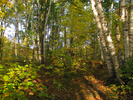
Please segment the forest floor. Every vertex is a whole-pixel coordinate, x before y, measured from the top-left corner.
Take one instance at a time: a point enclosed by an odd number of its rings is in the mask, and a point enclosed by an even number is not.
[[[47,98],[39,97],[34,95],[33,97],[32,94],[29,98],[29,100],[119,100],[119,98],[118,93],[117,93],[114,91],[116,87],[114,86],[110,86],[107,81],[108,77],[108,71],[106,67],[102,67],[104,68],[95,68],[84,70],[84,68],[77,69],[76,71],[67,73],[62,75],[57,73],[55,74],[43,74],[47,72],[54,73],[50,70],[45,69],[41,68],[43,69],[37,73],[41,75],[41,77],[40,78],[36,78],[34,81],[34,83],[38,84],[42,84],[46,86],[47,87],[47,91],[48,95],[52,98]],[[27,92],[31,92],[29,91],[27,90]]]

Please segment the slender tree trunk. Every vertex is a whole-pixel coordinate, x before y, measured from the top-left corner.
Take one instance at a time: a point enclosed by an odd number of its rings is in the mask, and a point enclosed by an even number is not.
[[[54,22],[53,20],[52,32],[52,50],[54,50],[54,46],[55,34],[55,29]]]
[[[50,39],[52,32],[52,24],[53,16],[50,22],[51,24],[49,28],[50,30],[49,31],[50,33],[48,37],[48,42],[49,40],[47,48],[46,60],[49,61],[50,61],[50,55],[47,54],[50,54],[49,47],[50,49],[51,37]],[[49,58],[49,59],[48,60],[48,58]]]
[[[34,33],[34,25],[33,20],[34,14],[33,16],[34,12],[34,0],[32,0],[32,7],[33,5],[32,9],[31,22],[31,31]],[[35,61],[35,56],[36,58],[35,53],[35,39],[34,34],[33,35],[32,33],[33,45],[33,61]]]
[[[15,0],[15,15],[16,13],[15,18],[15,36],[14,40],[15,44],[15,55],[17,58],[18,53],[17,46],[18,34],[18,18],[17,5],[17,0]]]
[[[29,20],[28,15],[28,5],[27,0],[25,0],[26,13],[25,16],[26,18],[24,19],[26,19],[25,32],[24,45],[26,49],[26,52],[25,53],[29,54],[29,48],[27,35],[28,25]],[[27,61],[28,59],[28,55],[24,58],[26,58]],[[30,18],[30,15],[29,16]]]
[[[40,5],[39,0],[37,0],[37,29],[36,27],[37,35],[36,34],[37,42],[37,61],[39,61],[40,63],[41,59],[41,54],[40,41],[40,37],[38,36],[40,36],[39,32],[40,22]]]
[[[22,57],[22,61],[24,57],[24,51],[22,47],[21,49],[20,56]],[[23,35],[23,28],[22,30],[23,25],[21,21],[20,21],[21,33],[21,38]],[[19,19],[20,19],[20,18],[19,17]],[[23,40],[22,39],[22,41],[23,41]]]
[[[97,36],[98,41],[99,49],[100,61],[101,59],[103,63],[104,61],[103,52],[101,44],[100,36],[98,34],[101,34],[99,33],[98,32]]]
[[[133,0],[130,0],[130,17],[129,21],[130,19],[129,24],[130,28],[129,29],[129,56],[132,57],[133,55]]]
[[[116,37],[118,44],[118,56],[120,67],[122,64],[122,56],[120,44],[120,36],[121,38],[119,30],[119,25],[117,25],[116,28]]]
[[[28,11],[27,6],[27,0],[25,0],[26,12],[25,16],[26,18],[25,17],[26,21],[25,32],[24,44],[25,42],[27,45],[27,34],[28,22],[28,16],[27,9]]]
[[[1,38],[3,35],[3,21],[1,17],[1,26],[0,29],[1,27],[0,33],[1,31]]]
[[[116,77],[120,83],[122,82],[120,78],[118,68],[119,68],[119,64],[118,59],[116,53],[115,47],[112,39],[111,36],[110,32],[108,28],[107,23],[104,12],[102,7],[101,0],[96,0],[96,7],[100,18],[103,30],[104,33],[106,37],[107,43],[108,45],[107,46],[111,55],[112,60],[114,68],[115,68]]]
[[[44,62],[45,58],[45,42],[46,30],[48,18],[50,12],[51,6],[51,0],[50,1],[50,2],[47,15],[46,17],[47,7],[47,2],[45,2],[45,8],[46,6],[45,11],[43,22],[42,29],[41,45],[41,53],[42,57],[41,62],[43,65],[45,61]],[[47,1],[48,0],[46,0],[46,1]]]
[[[3,28],[2,30],[3,26],[3,18],[1,18],[1,25],[0,29],[1,27],[0,33],[1,31],[0,40],[0,54],[1,52],[0,57],[1,62],[2,61],[3,55],[3,48],[2,50],[3,44],[3,38],[2,40],[3,34]]]
[[[61,44],[60,33],[61,29],[61,25],[60,22],[61,24],[61,19],[58,19],[57,23],[58,25],[57,30],[58,38],[57,36],[58,40],[57,45],[57,49],[60,48]]]
[[[98,35],[100,38],[101,43],[104,53],[107,64],[108,69],[109,71],[109,75],[111,78],[115,77],[115,74],[111,59],[109,51],[107,48],[106,43],[103,32],[102,27],[98,13],[97,9],[95,7],[96,3],[95,0],[91,0],[92,8],[93,12],[97,25],[98,31]]]
[[[126,0],[121,0],[121,4],[122,16],[121,17],[123,25],[123,29],[124,43],[124,63],[128,62],[127,61],[128,56],[129,58],[129,42],[128,29],[128,25],[127,20],[128,22],[127,13],[126,4]]]
[[[43,20],[42,27],[41,40],[41,63],[44,64],[44,45],[45,47],[44,41],[45,43],[44,38],[45,40],[44,33],[45,33],[44,30],[46,18],[47,6],[47,0],[45,2],[45,12]]]
[[[110,10],[111,12],[111,17],[110,15],[111,20],[110,25],[111,23],[110,28],[112,34],[112,26],[113,22],[112,24],[113,20],[113,10],[114,4],[114,0],[111,0],[112,2]]]

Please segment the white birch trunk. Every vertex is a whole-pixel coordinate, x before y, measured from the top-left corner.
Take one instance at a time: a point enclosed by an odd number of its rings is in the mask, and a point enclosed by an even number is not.
[[[34,0],[32,0],[32,4],[33,8],[32,9],[31,22],[31,31],[34,32],[34,25],[33,21],[34,15],[33,16],[34,12]],[[35,53],[35,42],[34,38],[35,40],[34,34],[32,34],[33,44],[33,61],[34,61],[36,56]]]
[[[37,27],[36,32],[37,30],[37,37],[36,35],[37,39],[37,61],[41,62],[39,61],[41,61],[41,51],[40,44],[40,40],[39,35],[40,37],[39,33],[40,19],[40,5],[39,0],[37,0]]]
[[[101,42],[105,57],[107,64],[107,66],[109,71],[109,75],[111,78],[116,76],[115,75],[114,69],[112,64],[110,55],[108,50],[106,44],[103,32],[102,27],[98,13],[96,8],[95,7],[95,3],[96,5],[95,0],[91,0],[92,8],[95,19],[97,24],[98,32],[99,34],[98,35],[100,38]]]
[[[14,40],[15,44],[15,56],[17,57],[18,50],[17,49],[17,45],[18,33],[18,18],[17,5],[17,0],[15,0],[15,36]]]
[[[116,77],[120,83],[121,82],[122,82],[120,78],[118,68],[119,68],[119,64],[118,59],[116,53],[115,47],[113,41],[111,37],[110,32],[108,28],[107,23],[104,12],[102,7],[101,0],[96,0],[96,7],[100,18],[103,30],[104,33],[106,37],[107,43],[108,45],[107,46],[110,52],[112,61],[113,63],[114,68],[115,68]]]
[[[129,30],[129,56],[132,57],[133,55],[133,0],[130,0],[130,17],[129,21],[130,19],[129,23],[130,27]]]
[[[118,44],[118,56],[120,67],[122,64],[122,56],[120,44],[120,38],[121,36],[119,30],[119,25],[117,25],[116,28],[116,37]]]
[[[47,23],[50,12],[52,0],[50,0],[50,2],[47,15],[45,21],[44,29],[44,33],[42,34],[44,34],[42,38],[43,38],[43,51],[44,53],[43,52],[44,56],[44,62],[45,60],[45,41],[46,37],[45,39],[46,33],[46,31]]]
[[[26,16],[25,20],[26,18],[25,31],[25,35],[24,42],[28,47],[27,42],[28,42],[27,39],[27,29],[29,25],[28,22],[29,24],[30,18],[32,13],[33,5],[29,8],[31,9],[28,17],[28,5],[27,0],[25,0],[26,13],[25,16]]]
[[[100,58],[102,61],[103,62],[104,62],[104,58],[103,54],[102,50],[103,51],[102,49],[100,36],[98,35],[101,33],[98,33],[97,36],[99,48]]]
[[[113,0],[111,6],[110,10],[111,12],[111,17],[110,15],[111,20],[110,25],[111,23],[110,28],[112,34],[112,26],[113,22],[112,24],[113,20],[113,10],[114,4],[114,0]]]
[[[127,13],[126,4],[126,0],[121,0],[121,4],[122,16],[121,17],[123,25],[123,29],[124,43],[124,63],[128,62],[127,61],[128,56],[129,58],[129,42],[128,29],[128,25],[127,20],[128,22]]]
[[[24,44],[28,45],[27,44],[27,33],[28,23],[28,19],[27,6],[27,0],[25,0],[26,12],[25,16],[26,16],[25,20],[26,19],[25,32]]]

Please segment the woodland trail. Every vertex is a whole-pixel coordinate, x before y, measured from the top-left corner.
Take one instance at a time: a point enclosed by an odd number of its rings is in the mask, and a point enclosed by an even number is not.
[[[44,75],[44,70],[40,71],[39,74],[44,77],[40,77],[39,79],[34,80],[37,84],[41,84],[45,85],[48,89],[47,88],[48,95],[52,96],[52,99],[50,98],[43,98],[37,97],[37,96],[33,98],[32,96],[28,98],[30,99],[29,100],[118,100],[118,95],[108,86],[106,86],[106,80],[108,77],[108,73],[106,68],[102,69],[97,69],[95,68],[91,73],[87,71],[78,70],[76,73],[72,73],[68,76],[52,75],[46,74],[48,75]]]

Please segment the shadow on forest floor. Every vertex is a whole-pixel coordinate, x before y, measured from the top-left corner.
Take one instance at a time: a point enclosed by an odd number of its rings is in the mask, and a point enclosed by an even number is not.
[[[118,99],[118,95],[107,86],[104,84],[106,84],[106,80],[108,77],[108,75],[107,68],[98,69],[94,68],[91,72],[86,70],[80,70],[80,69],[75,72],[72,72],[68,74],[59,75],[57,74],[45,74],[47,75],[43,74],[49,70],[43,69],[38,73],[43,77],[37,78],[39,79],[34,80],[37,84],[40,83],[41,83],[47,87],[48,88],[47,91],[50,98],[46,98],[40,97],[34,95],[29,97],[29,100],[116,100]]]

